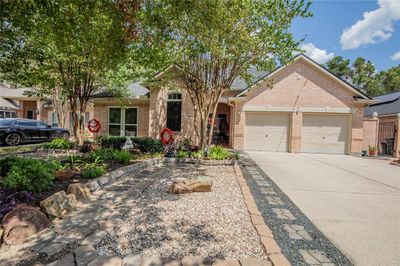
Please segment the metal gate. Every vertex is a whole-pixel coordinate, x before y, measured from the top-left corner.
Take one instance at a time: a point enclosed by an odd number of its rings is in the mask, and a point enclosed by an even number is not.
[[[395,138],[396,126],[394,122],[384,122],[379,124],[378,139],[379,153],[387,155],[391,155],[393,154],[394,144]]]

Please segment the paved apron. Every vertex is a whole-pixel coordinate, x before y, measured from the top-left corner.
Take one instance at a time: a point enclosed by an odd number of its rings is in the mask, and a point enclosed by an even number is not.
[[[256,163],[245,154],[243,154],[240,160],[240,165],[244,176],[259,209],[266,223],[273,233],[274,237],[285,255],[293,265],[352,265],[349,259],[344,256],[339,249],[334,246],[282,191],[262,170]]]

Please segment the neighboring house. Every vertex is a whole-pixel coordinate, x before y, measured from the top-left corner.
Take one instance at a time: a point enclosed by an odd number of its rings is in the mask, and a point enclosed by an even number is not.
[[[58,127],[57,117],[54,111],[51,101],[46,99],[41,99],[37,97],[30,97],[25,94],[31,89],[29,88],[19,88],[13,89],[4,83],[0,83],[0,118],[5,118],[14,117],[32,119],[43,121],[54,127]],[[93,104],[90,104],[86,113],[85,114],[85,124],[91,119],[93,118]],[[67,115],[66,122],[67,128],[72,131],[72,120],[71,111]]]
[[[342,154],[360,154],[363,143],[363,125],[364,107],[376,102],[349,84],[337,77],[302,53],[297,56],[291,64],[280,67],[246,88],[233,88],[221,98],[216,115],[214,142],[238,149],[267,151],[325,153]],[[94,117],[100,120],[102,127],[100,134],[120,136],[145,136],[158,137],[162,128],[169,127],[174,131],[175,138],[179,140],[184,138],[197,139],[194,124],[194,109],[186,91],[176,82],[175,86],[171,84],[166,88],[148,90],[136,82],[130,88],[135,97],[130,97],[123,109],[113,97],[105,92],[94,97]],[[272,79],[274,83],[273,88],[268,88],[266,79]]]
[[[400,92],[399,92],[379,96],[374,98],[378,103],[369,106],[364,113],[365,119],[364,123],[365,139],[364,141],[366,150],[368,145],[377,145],[379,154],[399,156],[398,151],[398,142],[400,135],[399,129],[400,121]]]

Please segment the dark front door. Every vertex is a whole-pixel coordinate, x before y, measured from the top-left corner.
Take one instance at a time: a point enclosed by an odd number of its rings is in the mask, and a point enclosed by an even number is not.
[[[217,114],[215,119],[213,143],[219,145],[225,145],[229,144],[229,126],[227,118],[227,114]]]

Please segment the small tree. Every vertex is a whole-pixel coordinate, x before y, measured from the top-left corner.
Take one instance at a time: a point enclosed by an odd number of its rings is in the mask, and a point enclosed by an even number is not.
[[[108,0],[100,1],[83,0],[79,1],[60,0],[56,1],[46,0],[48,1],[1,1],[0,6],[0,34],[0,71],[6,79],[15,83],[27,86],[33,86],[50,93],[57,103],[64,102],[64,98],[57,98],[56,95],[62,95],[68,102],[72,113],[73,131],[80,145],[83,141],[84,115],[90,98],[97,92],[107,86],[109,90],[121,91],[126,88],[125,75],[115,75],[115,71],[120,69],[125,62],[127,48],[131,39],[127,37],[132,25],[127,26],[124,20],[123,12],[120,8],[119,1]],[[114,85],[109,83],[109,80],[115,81]]]
[[[265,70],[270,70],[277,60],[285,64],[292,56],[293,52],[297,50],[298,44],[293,38],[289,29],[293,20],[297,17],[306,17],[310,15],[308,11],[310,3],[306,1],[271,0],[259,1],[248,0],[226,1],[207,0],[203,1],[150,0],[145,2],[146,6],[141,15],[144,41],[150,47],[157,43],[157,51],[163,49],[163,56],[168,55],[167,62],[176,66],[176,76],[184,85],[196,110],[199,111],[200,126],[199,130],[200,134],[199,146],[203,149],[207,142],[211,143],[213,133],[212,128],[207,135],[208,118],[211,114],[211,126],[214,121],[219,100],[225,91],[229,90],[235,79],[239,77],[249,81],[251,77],[248,72],[251,67],[255,67]]]

